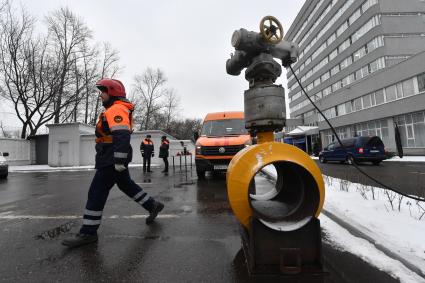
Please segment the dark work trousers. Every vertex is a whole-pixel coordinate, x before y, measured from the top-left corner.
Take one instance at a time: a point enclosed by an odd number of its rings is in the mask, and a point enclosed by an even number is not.
[[[151,157],[143,157],[143,172],[148,172],[152,171],[150,169],[151,161]]]
[[[164,157],[163,159],[164,163],[164,171],[167,172],[168,172],[168,168],[169,166],[168,161],[168,157]]]
[[[83,219],[83,225],[80,230],[80,233],[85,234],[96,234],[101,222],[103,210],[111,188],[116,184],[118,185],[119,189],[147,210],[150,211],[154,204],[154,199],[151,197],[139,186],[132,180],[129,174],[129,170],[127,169],[121,172],[116,171],[113,165],[97,169],[88,193],[88,197]]]

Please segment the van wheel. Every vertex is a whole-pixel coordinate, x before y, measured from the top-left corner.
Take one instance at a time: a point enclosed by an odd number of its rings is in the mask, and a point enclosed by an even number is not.
[[[326,163],[327,162],[323,155],[319,157],[320,164],[321,163]]]
[[[198,178],[199,179],[204,179],[205,177],[205,171],[201,170],[196,169],[198,170],[196,170]]]
[[[347,160],[348,164],[352,165],[355,164],[356,164],[356,162],[353,156],[352,157],[351,155],[347,157]]]
[[[380,166],[379,165],[381,161],[372,161],[372,164],[376,166]]]

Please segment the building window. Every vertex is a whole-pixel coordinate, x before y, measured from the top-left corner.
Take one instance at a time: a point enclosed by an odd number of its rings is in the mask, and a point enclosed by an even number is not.
[[[351,25],[361,16],[361,12],[360,9],[357,9],[349,18],[349,24]]]
[[[385,103],[385,99],[383,90],[381,89],[375,92],[375,94],[376,104],[379,105]]]
[[[336,75],[339,71],[339,65],[334,66],[331,70],[331,76],[332,76]]]
[[[425,73],[422,74],[417,77],[418,83],[419,92],[421,92],[425,91]]]
[[[385,63],[384,58],[380,58],[370,63],[369,66],[370,73],[372,73],[376,71],[385,67]]]
[[[366,47],[363,47],[361,48],[353,54],[353,60],[356,61],[365,56],[367,52],[366,51]]]
[[[367,76],[369,74],[369,70],[368,66],[368,65],[361,68],[362,74],[363,77]]]
[[[328,72],[324,73],[321,77],[321,81],[322,83],[329,79],[330,78],[330,74],[331,73]]]
[[[336,34],[338,38],[348,27],[348,22],[346,21],[337,29]]]
[[[337,116],[345,115],[346,113],[345,108],[345,104],[341,104],[337,106]]]
[[[362,104],[362,99],[361,97],[356,99],[355,98],[353,105],[354,103],[354,111],[359,111],[363,109]]]
[[[414,93],[414,86],[413,79],[410,79],[402,82],[403,88],[403,93],[404,97],[412,96]]]
[[[332,92],[331,86],[328,87],[323,90],[323,97],[327,96],[328,95]]]
[[[351,74],[342,79],[342,86],[344,87],[354,82],[355,81],[354,76],[354,74]]]
[[[397,97],[397,90],[395,85],[393,85],[386,88],[385,87],[386,102],[389,102],[395,100]]]
[[[335,58],[338,54],[338,50],[336,49],[332,51],[329,55],[329,60],[331,60]]]
[[[371,99],[371,94],[367,94],[369,95],[363,96],[363,106],[364,108],[368,108],[371,107],[372,104]]]
[[[352,57],[350,56],[346,58],[340,63],[340,68],[341,70],[349,66],[352,62]]]
[[[336,35],[334,32],[327,40],[327,45],[329,46],[334,40],[335,42],[336,36]]]
[[[350,39],[348,39],[344,41],[338,48],[338,52],[340,53],[342,52],[349,47],[351,43],[350,44]]]
[[[339,81],[337,82],[332,85],[332,91],[334,92],[340,89],[341,87],[341,81]]]
[[[348,114],[352,112],[352,101],[349,101],[345,103],[345,112]]]
[[[421,148],[425,147],[425,112],[421,111],[416,113],[403,115],[396,117],[396,121],[399,127],[402,142],[403,146],[408,147],[417,148]]]

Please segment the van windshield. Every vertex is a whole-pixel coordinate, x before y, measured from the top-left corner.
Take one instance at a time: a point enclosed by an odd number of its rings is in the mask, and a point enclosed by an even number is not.
[[[204,122],[201,133],[202,136],[222,136],[243,135],[248,134],[244,124],[244,119],[230,119],[228,120],[216,120],[208,121]]]

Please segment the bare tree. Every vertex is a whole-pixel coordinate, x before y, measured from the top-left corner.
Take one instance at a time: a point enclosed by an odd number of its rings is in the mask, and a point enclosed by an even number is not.
[[[55,124],[60,122],[61,110],[66,110],[70,101],[75,102],[79,98],[75,95],[78,91],[67,89],[68,86],[72,85],[71,81],[72,75],[72,69],[75,65],[75,60],[78,60],[81,56],[81,49],[91,37],[91,32],[79,17],[78,17],[67,8],[61,8],[49,14],[46,18],[49,34],[48,36],[50,41],[51,47],[58,60],[59,72],[59,79],[54,107],[55,114],[54,119]],[[65,108],[62,104],[66,104]]]
[[[149,68],[141,75],[136,75],[134,79],[133,92],[133,103],[137,105],[142,105],[145,107],[140,110],[136,110],[135,118],[140,120],[141,126],[140,130],[148,130],[151,126],[151,122],[153,115],[157,113],[163,106],[161,100],[166,94],[168,90],[165,87],[166,79],[164,73],[159,69],[154,70]]]
[[[108,42],[104,42],[102,46],[102,50],[100,52],[101,56],[100,63],[99,62],[100,68],[99,75],[98,79],[109,77],[107,78],[113,78],[123,69],[119,64],[119,55],[118,51],[114,50]],[[91,117],[91,124],[94,125],[96,121],[99,111],[99,101],[97,98],[95,105],[93,113]]]
[[[180,98],[173,89],[168,89],[165,94],[164,105],[164,109],[165,123],[164,128],[168,131],[170,128],[170,124],[173,119],[176,119],[176,116],[180,102]]]
[[[4,97],[12,101],[18,118],[22,123],[21,137],[25,139],[28,128],[31,127],[31,118],[36,112],[30,109],[37,104],[37,98],[34,93],[35,89],[31,83],[32,75],[31,71],[34,60],[34,55],[37,51],[37,46],[32,40],[34,24],[34,19],[23,9],[20,15],[16,16],[10,4],[7,1],[2,10],[0,20],[0,39],[1,81],[0,94]]]
[[[171,121],[170,126],[170,130],[167,132],[178,139],[191,139],[193,138],[193,134],[194,132],[198,132],[201,130],[202,124],[202,119],[193,118],[195,119],[193,119],[189,118],[185,118],[187,119],[179,120],[175,120]]]
[[[56,122],[73,121],[93,121],[97,115],[97,110],[95,105],[98,101],[94,85],[96,80],[107,75],[113,76],[120,70],[117,53],[108,44],[104,44],[103,58],[99,58],[100,54],[96,47],[90,47],[89,41],[91,33],[81,20],[71,13],[66,7],[51,13],[46,19],[49,29],[49,36],[34,36],[34,26],[35,20],[23,9],[16,13],[9,1],[0,2],[0,96],[4,97],[13,104],[18,118],[22,122],[21,138],[36,134],[41,126],[52,120]],[[82,100],[86,104],[80,104]]]

